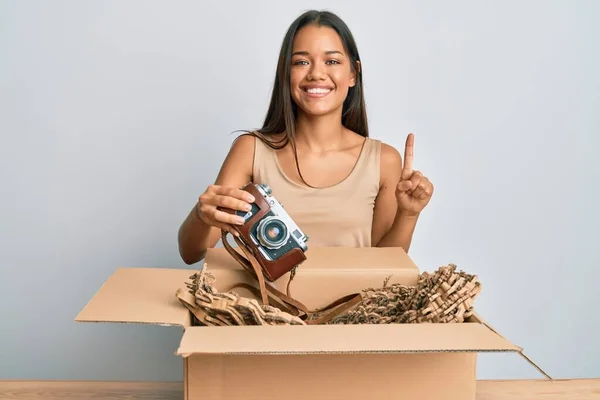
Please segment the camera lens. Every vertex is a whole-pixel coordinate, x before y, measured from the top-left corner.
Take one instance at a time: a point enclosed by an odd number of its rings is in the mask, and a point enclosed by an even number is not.
[[[289,235],[287,227],[281,220],[274,217],[267,217],[259,223],[257,235],[262,245],[268,248],[275,249],[280,247],[287,242]]]

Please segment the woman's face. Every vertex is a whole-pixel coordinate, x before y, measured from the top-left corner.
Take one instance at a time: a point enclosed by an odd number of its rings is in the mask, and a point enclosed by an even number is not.
[[[345,52],[343,44],[337,32],[331,28],[311,25],[303,27],[296,35],[293,44],[290,77],[290,87],[293,100],[304,113],[311,115],[323,115],[341,110],[349,88],[355,85],[355,77],[348,56]]]

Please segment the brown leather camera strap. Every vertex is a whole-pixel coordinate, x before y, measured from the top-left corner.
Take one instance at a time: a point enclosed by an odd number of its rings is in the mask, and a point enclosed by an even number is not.
[[[255,287],[242,283],[234,285],[231,289],[238,287],[244,288],[252,292],[260,297],[263,304],[269,304],[293,315],[306,319],[307,324],[324,324],[338,315],[358,305],[362,300],[362,295],[358,293],[351,294],[344,296],[317,310],[309,311],[306,306],[289,295],[290,284],[294,274],[293,270],[287,286],[288,295],[283,293],[272,286],[265,283],[261,265],[251,251],[239,238],[234,235],[234,239],[243,252],[244,256],[235,250],[227,240],[227,231],[223,230],[221,236],[224,247],[247,272],[258,281],[259,285],[258,291]],[[309,319],[311,314],[322,313],[330,309],[334,309],[328,313],[324,314],[313,319]]]
[[[234,239],[246,256],[242,255],[231,246],[227,239],[227,231],[222,231],[222,241],[224,246],[227,250],[242,267],[253,277],[257,280],[259,284],[260,296],[263,304],[273,304],[269,302],[269,292],[276,298],[281,300],[279,303],[283,302],[288,310],[283,310],[295,315],[300,315],[300,311],[308,315],[308,309],[301,303],[271,286],[266,284],[263,274],[261,265],[251,251],[238,237],[234,236]],[[276,305],[281,307],[281,304]]]

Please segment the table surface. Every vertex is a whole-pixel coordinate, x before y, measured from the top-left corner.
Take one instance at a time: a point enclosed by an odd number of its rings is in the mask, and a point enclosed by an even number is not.
[[[81,400],[93,398],[97,400],[151,400],[181,400],[183,397],[182,382],[114,382],[92,381],[0,381],[0,399],[19,400]],[[477,382],[477,400],[533,400],[540,399],[600,400],[600,379],[577,379],[575,380],[558,380],[554,381],[538,380],[483,380]]]

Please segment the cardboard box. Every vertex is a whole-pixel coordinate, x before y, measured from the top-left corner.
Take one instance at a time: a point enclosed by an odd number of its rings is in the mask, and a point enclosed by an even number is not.
[[[361,249],[323,248],[309,248],[306,253],[307,259],[299,268],[290,286],[290,295],[300,301],[311,310],[324,306],[350,293],[358,292],[369,287],[381,287],[387,279],[388,284],[398,283],[410,286],[416,285],[418,281],[419,269],[401,248],[377,248]],[[239,282],[256,285],[254,280],[225,249],[211,249],[205,259],[204,265],[216,276],[215,286],[219,292],[226,292]],[[285,294],[290,276],[289,272],[275,282],[264,281]],[[260,299],[248,291],[238,291],[245,296]]]
[[[405,398],[413,400],[426,399],[474,400],[476,391],[476,361],[478,352],[514,352],[521,355],[549,379],[550,377],[523,354],[521,349],[502,337],[476,314],[464,323],[430,324],[264,326],[223,326],[215,327],[191,326],[191,314],[174,295],[195,271],[188,269],[118,268],[75,319],[79,322],[108,322],[153,324],[183,327],[183,334],[179,347],[173,351],[183,357],[185,400],[266,399],[380,399]],[[381,287],[384,279],[409,285],[416,284],[419,270],[401,248],[313,248],[307,252],[308,260],[300,267],[292,284],[292,296],[313,308],[349,293],[369,287]],[[204,264],[216,278],[216,286],[220,292],[239,282],[253,283],[246,273],[222,248],[209,249]],[[280,289],[285,287],[288,277],[284,276],[275,284]]]

